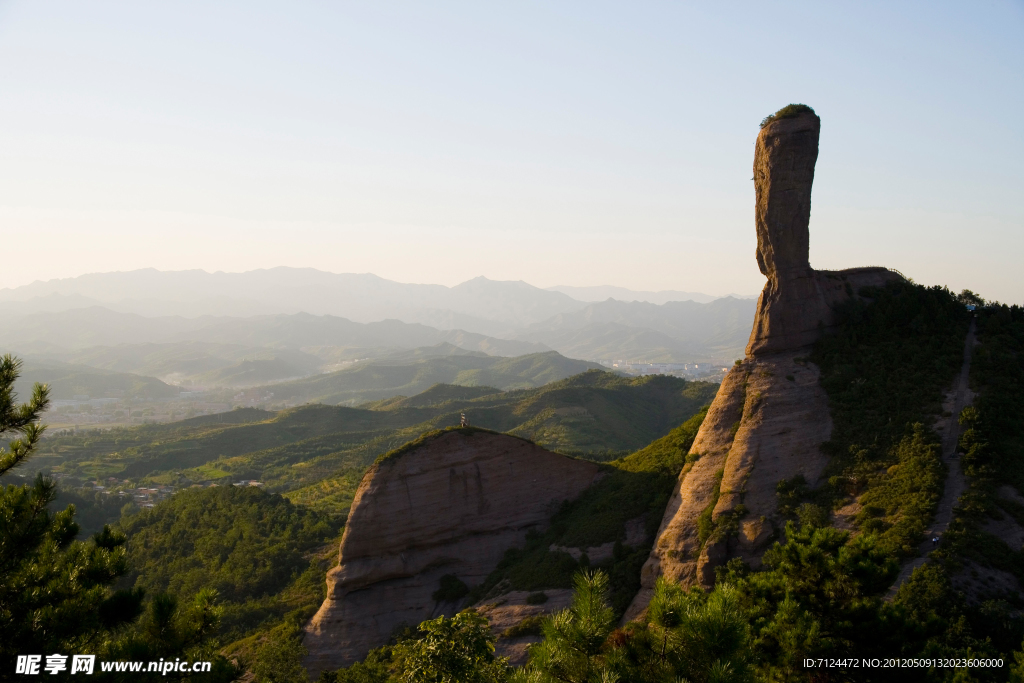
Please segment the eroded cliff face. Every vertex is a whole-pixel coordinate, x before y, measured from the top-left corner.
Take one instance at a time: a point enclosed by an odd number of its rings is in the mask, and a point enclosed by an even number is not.
[[[507,549],[523,544],[528,529],[544,527],[563,501],[574,499],[600,475],[598,465],[555,454],[516,437],[469,429],[447,431],[402,454],[377,463],[366,473],[357,491],[341,543],[339,565],[327,574],[327,598],[306,629],[304,644],[309,653],[305,664],[314,678],[323,670],[335,669],[363,658],[370,649],[385,644],[397,626],[414,626],[441,613],[454,613],[458,604],[437,604],[432,597],[443,575],[453,574],[471,587],[483,581],[495,567]]]
[[[769,122],[758,135],[754,163],[757,264],[768,280],[759,298],[757,312],[744,360],[729,371],[690,450],[701,457],[683,472],[663,518],[652,552],[642,571],[642,588],[625,617],[634,618],[647,606],[658,575],[686,584],[713,585],[715,567],[736,556],[756,566],[768,544],[779,536],[781,522],[777,517],[777,483],[801,475],[812,487],[818,484],[828,461],[819,446],[830,438],[832,427],[826,394],[819,384],[819,370],[805,359],[815,341],[833,325],[833,309],[866,286],[881,286],[902,276],[885,268],[858,268],[840,271],[815,271],[809,265],[809,225],[814,168],[817,157],[820,119],[811,111]],[[698,520],[708,510],[712,518],[702,537]]]

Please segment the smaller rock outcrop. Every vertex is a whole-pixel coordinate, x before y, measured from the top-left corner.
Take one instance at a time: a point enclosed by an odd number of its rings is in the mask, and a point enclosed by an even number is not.
[[[488,620],[492,633],[495,637],[495,656],[509,657],[509,663],[514,666],[521,666],[527,663],[529,646],[543,639],[535,628],[533,633],[521,633],[524,622],[534,621],[567,608],[571,605],[573,597],[573,589],[549,589],[542,592],[546,599],[542,604],[531,604],[529,599],[531,594],[525,591],[511,591],[494,600],[484,600],[473,607]]]
[[[529,529],[541,529],[564,501],[574,499],[600,476],[600,466],[553,453],[520,438],[467,427],[432,434],[372,466],[357,489],[341,544],[339,565],[327,574],[327,598],[306,629],[307,667],[314,679],[322,670],[335,669],[363,658],[370,649],[385,644],[395,629],[403,625],[414,626],[427,619],[457,610],[458,603],[437,604],[431,595],[439,589],[441,576],[453,575],[470,587],[483,582],[509,548],[523,545]]]

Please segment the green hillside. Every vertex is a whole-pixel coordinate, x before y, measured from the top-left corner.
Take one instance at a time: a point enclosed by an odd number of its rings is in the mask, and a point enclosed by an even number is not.
[[[98,478],[187,486],[196,483],[257,479],[272,491],[286,492],[292,500],[344,515],[363,471],[376,457],[430,430],[457,424],[464,412],[473,425],[522,436],[553,450],[604,461],[646,445],[688,419],[713,398],[718,385],[663,376],[631,378],[594,370],[536,388],[503,392],[491,388],[437,385],[411,398],[398,397],[356,408],[315,404],[273,413],[250,409],[170,423],[50,438],[42,444],[32,465],[62,474],[67,485]],[[548,365],[527,359],[506,359],[505,368],[547,371]]]
[[[79,396],[87,396],[92,398],[165,399],[178,397],[180,389],[155,378],[124,372],[118,372],[71,364],[35,361],[24,363],[22,374],[15,386],[15,391],[21,396],[29,396],[34,382],[50,384],[52,400],[69,400]]]
[[[68,361],[98,368],[163,378],[173,378],[177,382],[188,379],[201,383],[233,385],[262,383],[311,374],[324,362],[316,356],[294,349],[272,348],[259,348],[238,344],[222,344],[199,342],[176,342],[172,343],[144,343],[94,347],[68,354]],[[263,366],[262,373],[251,379],[243,377],[240,383],[235,376],[247,369],[246,360]]]
[[[130,540],[127,544],[131,569],[125,581],[152,594],[168,592],[189,600],[204,588],[216,588],[224,610],[220,630],[229,638],[239,638],[267,621],[277,621],[296,610],[307,619],[322,602],[324,589],[323,574],[329,562],[321,562],[325,557],[313,557],[327,544],[332,556],[339,525],[325,516],[254,488],[229,486],[185,491],[153,509],[123,518],[120,525]]]
[[[250,386],[299,377],[310,374],[306,368],[295,365],[279,357],[245,360],[235,365],[213,371],[199,376],[196,381],[200,384],[218,386]]]
[[[1019,649],[1024,632],[1024,619],[1020,619],[1020,586],[1024,584],[1024,553],[1018,535],[1024,523],[1024,506],[1019,495],[1024,491],[1024,336],[1024,308],[994,304],[980,309],[977,314],[978,341],[971,367],[971,387],[978,394],[972,407],[965,408],[960,417],[960,438],[961,466],[967,476],[968,490],[962,497],[933,565],[919,569],[904,588],[909,595],[926,593],[934,597],[923,606],[950,635],[964,629],[973,642],[988,640],[986,657]],[[966,621],[968,630],[959,626]]]
[[[220,626],[223,643],[272,627],[283,621],[301,623],[311,616],[324,598],[323,574],[335,559],[340,518],[253,487],[223,486],[185,490],[154,508],[124,515],[119,522],[128,538],[130,572],[124,584],[145,589],[149,595],[168,591],[186,600],[208,586],[217,589],[224,611]],[[609,475],[556,515],[546,536],[532,538],[526,550],[512,551],[481,591],[509,576],[516,585],[549,587],[566,584],[579,564],[564,554],[547,552],[550,542],[584,545],[621,540],[625,522],[642,514],[647,519],[648,543],[655,531],[675,478],[685,463],[685,455],[706,413],[706,406],[682,425],[639,451],[606,466]],[[649,547],[619,552],[609,568],[614,575],[614,600],[620,611],[635,592],[641,566]],[[462,393],[464,388],[439,386],[428,392],[436,396]],[[587,373],[577,385],[602,386],[593,373]],[[324,412],[337,409],[318,407],[318,416],[305,424],[319,423]],[[622,390],[619,377],[606,388]],[[182,431],[202,429],[193,421]],[[262,417],[253,410],[245,419]]]
[[[600,371],[591,371],[535,390],[498,393],[468,400],[458,398],[444,399],[444,394],[469,392],[463,388],[438,386],[419,396],[382,402],[374,406],[377,413],[435,415],[426,421],[384,436],[344,453],[334,453],[302,465],[313,472],[343,464],[338,473],[289,492],[288,497],[295,502],[330,509],[347,508],[364,468],[377,455],[397,447],[428,430],[458,424],[461,412],[465,412],[472,425],[512,434],[529,439],[551,450],[594,460],[607,461],[639,448],[668,433],[712,401],[719,386],[703,382],[690,382],[666,376],[627,378]],[[296,468],[285,470],[283,461],[274,471],[295,475]]]
[[[362,362],[340,371],[273,385],[274,403],[293,404],[307,402],[320,402],[333,405],[356,405],[401,394],[407,396],[419,393],[438,383],[455,384],[467,386],[493,386],[503,390],[538,387],[591,369],[602,369],[598,364],[566,358],[555,352],[539,353],[510,358],[491,356],[476,352],[467,352],[445,343],[439,347],[418,350],[419,354],[405,352],[379,359]]]
[[[940,497],[945,477],[936,435],[930,427],[942,412],[942,396],[954,380],[963,360],[963,345],[971,316],[947,289],[901,283],[868,292],[873,300],[869,305],[854,299],[838,310],[837,333],[820,339],[811,358],[821,369],[821,384],[828,394],[834,426],[830,441],[823,445],[823,451],[831,456],[828,483],[817,494],[816,505],[856,500],[864,507],[855,521],[862,531],[880,533],[880,546],[895,555],[914,556]]]

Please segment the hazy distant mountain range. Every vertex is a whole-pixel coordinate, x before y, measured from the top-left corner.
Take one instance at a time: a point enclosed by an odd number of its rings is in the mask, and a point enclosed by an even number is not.
[[[453,287],[397,283],[369,274],[335,274],[309,269],[279,268],[242,273],[164,272],[153,270],[93,274],[0,290],[0,310],[7,322],[0,329],[0,351],[10,351],[73,375],[83,367],[208,386],[249,386],[295,379],[337,370],[352,360],[393,356],[396,352],[445,344],[486,355],[512,357],[556,351],[572,359],[663,362],[730,361],[742,354],[754,315],[755,299],[733,297],[717,298],[690,292],[638,292],[612,287],[558,287],[544,290],[522,282],[499,282],[480,277]],[[597,303],[586,300],[611,294]]]
[[[667,362],[684,358],[712,358],[728,360],[740,354],[748,339],[756,304],[755,300],[727,297],[707,303],[688,301],[674,301],[659,305],[638,301],[628,302],[609,300],[589,305],[578,311],[556,315],[516,335],[519,340],[542,343],[571,357],[605,359],[642,359],[651,362]]]
[[[398,283],[369,274],[334,274],[312,269],[278,268],[239,273],[207,273],[200,270],[165,272],[149,269],[126,272],[89,274],[74,278],[37,282],[19,288],[0,290],[0,308],[14,312],[25,312],[30,309],[56,311],[94,306],[147,316],[247,316],[303,313],[339,316],[355,322],[376,322],[389,319],[429,325],[441,329],[459,329],[493,336],[586,305],[562,293],[537,288],[523,282],[497,282],[480,277],[453,287]]]
[[[129,344],[205,343],[235,345],[251,348],[299,349],[309,347],[336,347],[356,349],[386,348],[390,350],[428,346],[447,341],[464,348],[504,356],[551,350],[546,347],[526,342],[493,338],[460,330],[441,330],[424,325],[391,319],[370,323],[359,323],[336,316],[304,313],[242,317],[212,316],[189,318],[178,316],[148,317],[95,306],[56,312],[34,313],[7,316],[12,323],[0,328],[0,343],[8,347],[46,353],[60,353],[93,347]]]
[[[681,301],[692,301],[700,303],[707,303],[723,297],[718,297],[698,292],[688,292],[675,290],[647,291],[638,291],[616,286],[594,286],[582,287],[561,285],[547,288],[548,291],[554,291],[563,293],[577,300],[587,302],[597,302],[613,299],[629,302],[636,301],[658,304]],[[757,295],[741,295],[732,293],[725,296],[740,299],[756,299]]]
[[[613,286],[538,288],[521,281],[493,281],[481,276],[453,287],[393,282],[371,274],[334,274],[313,269],[284,267],[240,273],[142,270],[88,274],[79,277],[36,282],[21,287],[0,289],[0,310],[17,313],[64,310],[100,306],[116,311],[149,316],[243,316],[303,313],[344,317],[355,322],[375,322],[391,318],[406,322],[427,324],[440,329],[462,329],[488,335],[545,320],[551,316],[580,309],[588,303],[613,299],[661,304],[670,301],[693,301],[704,304],[717,298],[703,293],[671,291],[641,292]]]

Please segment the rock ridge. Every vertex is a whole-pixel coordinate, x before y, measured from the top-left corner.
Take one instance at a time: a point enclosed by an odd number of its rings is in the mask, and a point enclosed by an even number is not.
[[[432,597],[444,575],[452,574],[471,587],[483,582],[509,548],[523,545],[529,529],[542,529],[564,501],[574,499],[601,476],[602,468],[597,464],[552,453],[522,438],[471,428],[435,432],[378,460],[364,475],[355,496],[340,547],[339,564],[327,573],[327,598],[306,628],[304,643],[309,653],[305,663],[313,678],[326,669],[335,669],[361,659],[371,649],[386,643],[395,629],[458,610],[458,602],[439,604]]]

